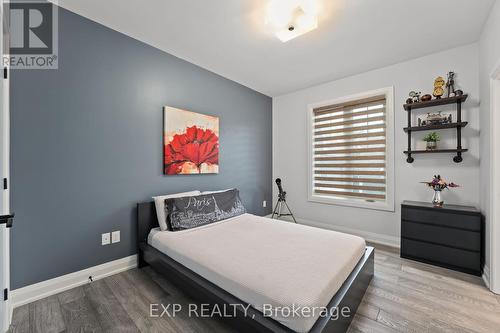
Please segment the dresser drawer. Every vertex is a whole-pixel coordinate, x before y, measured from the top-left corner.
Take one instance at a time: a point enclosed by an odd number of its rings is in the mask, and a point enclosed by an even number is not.
[[[473,251],[481,251],[481,233],[478,231],[471,231],[460,229],[456,229],[434,225],[417,223],[403,220],[401,226],[401,236],[410,239],[429,242],[442,245]]]
[[[408,221],[412,221],[443,226],[447,227],[456,228],[473,231],[481,231],[481,220],[480,216],[476,215],[459,214],[444,210],[440,211],[440,208],[430,209],[421,209],[402,206],[402,220]]]
[[[481,274],[480,259],[480,252],[475,252],[457,249],[444,246],[421,242],[402,238],[401,241],[401,257],[406,258],[420,260],[429,263],[433,263],[445,267],[455,269],[474,274],[479,275]]]

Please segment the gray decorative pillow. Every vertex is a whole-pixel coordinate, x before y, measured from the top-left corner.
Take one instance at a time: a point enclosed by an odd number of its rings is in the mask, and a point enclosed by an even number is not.
[[[239,196],[239,192],[236,188],[228,191],[195,196],[184,197],[165,199],[165,205],[168,215],[168,219],[170,230],[175,231],[189,229],[219,221],[243,214],[246,212]]]

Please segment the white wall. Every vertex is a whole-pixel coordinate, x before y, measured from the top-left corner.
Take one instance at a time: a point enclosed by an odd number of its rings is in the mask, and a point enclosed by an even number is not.
[[[478,69],[478,44],[472,44],[458,48],[331,82],[274,98],[273,103],[273,149],[274,153],[273,168],[274,177],[282,177],[285,189],[288,193],[287,201],[297,217],[304,223],[318,222],[324,226],[342,230],[353,229],[387,242],[398,242],[400,233],[400,203],[404,200],[430,201],[432,197],[431,191],[419,182],[429,180],[435,173],[464,186],[444,193],[445,202],[467,205],[479,206],[479,126],[478,103],[479,96]],[[307,105],[393,85],[395,92],[395,212],[389,212],[314,203],[307,201],[308,164],[306,124]],[[444,76],[450,70],[457,72],[457,86],[470,95],[464,107],[463,118],[470,123],[463,131],[463,146],[470,149],[464,156],[464,162],[456,165],[452,160],[453,154],[415,155],[415,162],[409,165],[403,152],[406,148],[407,137],[403,130],[406,125],[406,114],[402,106],[408,96],[408,92],[415,89],[427,93],[432,92],[434,79],[439,75]],[[453,147],[456,131],[446,130],[443,134],[441,145]],[[452,108],[443,107],[435,109],[446,111]]]
[[[490,119],[491,121],[490,108],[490,78],[492,73],[496,66],[500,64],[500,1],[497,0],[492,9],[488,20],[484,27],[479,44],[480,82],[480,97],[481,101],[480,122],[481,133],[480,138],[480,144],[481,148],[480,152],[481,158],[480,168],[481,180],[481,207],[486,219],[486,235],[490,235],[490,202],[490,147]],[[490,239],[486,236],[486,256],[485,260],[486,266],[490,267]]]

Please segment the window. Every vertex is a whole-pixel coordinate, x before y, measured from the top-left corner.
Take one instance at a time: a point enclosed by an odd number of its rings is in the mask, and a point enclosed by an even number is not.
[[[309,107],[310,167],[310,175],[309,200],[318,202],[394,211],[393,180],[393,88],[388,88],[315,105]]]

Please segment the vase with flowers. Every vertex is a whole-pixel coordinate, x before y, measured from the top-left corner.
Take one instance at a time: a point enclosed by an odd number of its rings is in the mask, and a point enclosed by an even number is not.
[[[445,180],[439,175],[434,175],[432,181],[428,182],[420,182],[425,184],[434,190],[434,195],[432,201],[433,206],[436,207],[442,207],[444,203],[441,196],[441,192],[445,189],[459,187],[459,185],[452,182],[449,183]]]
[[[437,142],[440,141],[440,137],[438,133],[434,132],[432,132],[428,134],[422,139],[427,143],[426,145],[426,149],[429,150],[433,150],[437,149]]]

